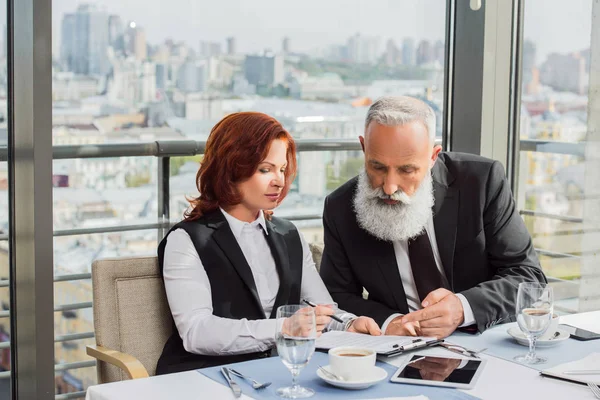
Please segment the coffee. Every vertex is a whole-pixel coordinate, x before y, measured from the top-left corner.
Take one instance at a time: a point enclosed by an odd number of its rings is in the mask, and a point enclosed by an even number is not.
[[[350,357],[362,357],[367,355],[368,354],[354,353],[340,353],[337,355],[341,356]]]

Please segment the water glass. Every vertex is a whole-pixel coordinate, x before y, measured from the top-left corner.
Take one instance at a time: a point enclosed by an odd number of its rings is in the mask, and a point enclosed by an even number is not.
[[[519,284],[517,297],[516,308],[517,322],[520,329],[528,339],[529,343],[529,350],[528,354],[515,357],[516,361],[526,364],[541,364],[547,361],[546,358],[539,356],[535,353],[535,347],[537,339],[546,332],[551,323],[553,312],[553,288],[544,283],[535,283],[525,282]]]
[[[317,337],[315,312],[312,307],[304,305],[286,305],[278,308],[276,316],[277,322],[276,337],[276,341],[278,353],[284,365],[291,371],[292,377],[292,386],[281,388],[277,390],[277,394],[282,397],[294,399],[310,397],[314,395],[314,391],[308,388],[303,387],[298,384],[297,380],[301,370],[307,365],[315,350],[315,342]]]

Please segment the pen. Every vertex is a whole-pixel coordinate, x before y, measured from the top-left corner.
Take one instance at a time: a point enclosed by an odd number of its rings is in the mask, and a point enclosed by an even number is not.
[[[572,370],[570,371],[564,371],[563,374],[572,375],[591,375],[600,374],[600,370]]]
[[[443,342],[445,340],[441,339],[426,342],[420,339],[418,340],[413,340],[413,342],[409,344],[400,347],[401,351],[406,351],[418,348],[432,346]]]
[[[312,307],[317,307],[317,305],[305,299],[304,299],[301,301]],[[334,315],[330,315],[331,318],[338,322],[343,323],[345,322],[340,318]]]

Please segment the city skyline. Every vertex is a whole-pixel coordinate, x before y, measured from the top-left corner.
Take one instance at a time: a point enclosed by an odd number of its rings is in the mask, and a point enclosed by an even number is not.
[[[141,0],[101,0],[93,3],[105,8],[107,13],[119,15],[125,21],[133,20],[145,29],[149,45],[158,45],[168,38],[183,42],[196,50],[201,41],[219,42],[225,47],[226,38],[232,36],[236,38],[239,53],[260,53],[266,48],[279,52],[284,37],[288,37],[291,51],[310,52],[320,47],[345,43],[348,38],[358,32],[367,36],[378,36],[385,40],[391,38],[399,44],[405,36],[433,42],[444,39],[445,0],[425,0],[417,2],[376,0],[368,3],[360,0],[330,0],[324,3],[308,0],[301,5],[265,0],[249,3],[242,0],[225,0],[217,7],[208,8],[199,1],[185,0],[173,0],[169,2],[159,2],[151,9]],[[552,52],[565,53],[582,50],[589,47],[591,27],[591,1],[579,1],[566,4],[560,0],[544,0],[544,7],[540,7],[541,0],[529,0],[525,6],[525,38],[536,43],[538,65]],[[73,12],[82,1],[76,0],[62,0],[53,2],[53,54],[60,54],[60,23],[64,14]],[[560,20],[564,25],[553,27],[543,21]],[[283,16],[294,15],[297,22],[293,23]],[[182,14],[193,16],[181,19]],[[589,14],[589,19],[580,17]],[[386,13],[380,13],[384,6]],[[303,21],[310,21],[309,27]],[[248,29],[255,26],[261,29]]]

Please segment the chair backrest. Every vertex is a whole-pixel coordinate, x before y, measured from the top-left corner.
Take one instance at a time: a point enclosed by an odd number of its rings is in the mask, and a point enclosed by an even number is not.
[[[320,267],[324,248],[323,244],[317,243],[309,243],[309,247],[313,257],[317,271],[320,271]]]
[[[97,345],[129,354],[137,358],[144,366],[150,376],[155,375],[156,364],[166,341],[172,332],[172,319],[159,269],[157,257],[143,257],[95,260],[92,265],[93,308],[95,332]],[[98,383],[114,382],[128,379],[127,375],[118,368],[98,360]]]

